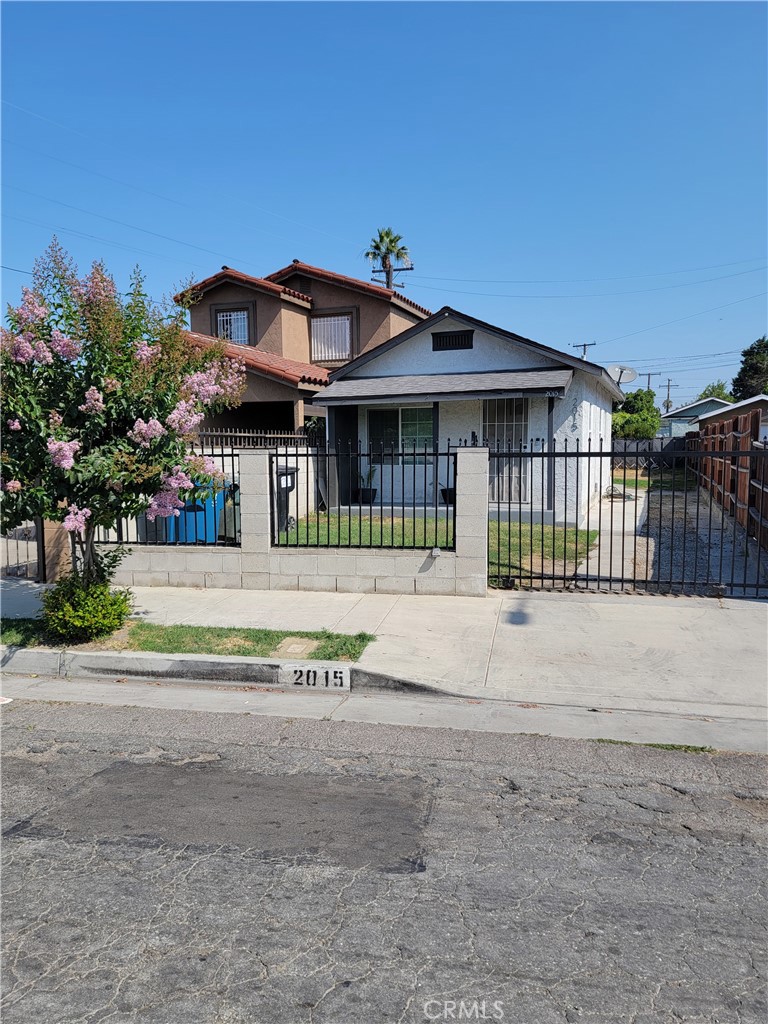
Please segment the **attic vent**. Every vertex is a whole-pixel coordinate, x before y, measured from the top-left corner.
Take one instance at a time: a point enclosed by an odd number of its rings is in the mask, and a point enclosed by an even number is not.
[[[433,351],[442,351],[468,349],[473,349],[473,330],[465,330],[467,331],[437,332],[432,333],[432,347]]]

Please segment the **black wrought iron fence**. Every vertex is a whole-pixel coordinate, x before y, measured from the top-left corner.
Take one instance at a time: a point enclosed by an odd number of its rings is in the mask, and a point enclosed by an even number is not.
[[[134,518],[121,519],[114,530],[99,530],[96,542],[103,544],[209,546],[240,546],[240,501],[239,456],[235,449],[217,445],[197,443],[192,450],[193,454],[203,455],[212,460],[220,474],[215,477],[196,479],[197,492],[189,496],[177,516],[150,518],[145,512]]]
[[[762,516],[761,498],[768,490],[768,450],[707,452],[698,450],[653,452],[570,446],[555,447],[532,442],[510,449],[489,451],[489,583],[501,587],[584,587],[741,596],[768,596],[768,522]]]
[[[368,447],[340,445],[335,449],[279,450],[270,456],[270,491],[272,514],[272,544],[282,547],[325,547],[431,549],[437,547],[451,551],[455,546],[456,480],[456,451],[437,452],[429,446],[393,448],[384,445]]]

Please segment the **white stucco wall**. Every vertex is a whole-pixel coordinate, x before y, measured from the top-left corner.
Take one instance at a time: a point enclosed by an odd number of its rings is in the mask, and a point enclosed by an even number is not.
[[[523,369],[561,365],[555,359],[475,329],[472,349],[437,352],[432,351],[432,331],[462,331],[467,329],[465,324],[447,317],[444,322],[381,354],[350,372],[349,377],[416,375],[439,373],[454,373],[477,372],[507,369]]]

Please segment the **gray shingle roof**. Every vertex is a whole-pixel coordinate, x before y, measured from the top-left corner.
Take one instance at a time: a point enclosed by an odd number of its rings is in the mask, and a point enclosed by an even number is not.
[[[553,391],[564,395],[573,377],[573,371],[569,369],[537,369],[528,370],[469,373],[346,378],[332,382],[313,400],[317,404],[332,404],[336,402],[346,402],[439,396],[456,398],[498,392],[524,393]]]

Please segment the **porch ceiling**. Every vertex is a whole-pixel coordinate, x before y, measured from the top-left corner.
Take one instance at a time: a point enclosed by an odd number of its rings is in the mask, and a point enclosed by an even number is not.
[[[564,397],[573,378],[573,371],[569,369],[533,369],[529,370],[447,374],[346,378],[333,382],[314,398],[313,404],[330,405],[355,404],[361,402],[380,403],[397,401],[401,399],[454,401],[476,398],[536,396]]]

